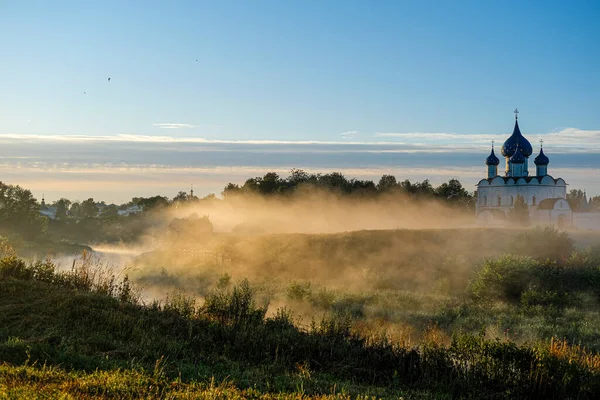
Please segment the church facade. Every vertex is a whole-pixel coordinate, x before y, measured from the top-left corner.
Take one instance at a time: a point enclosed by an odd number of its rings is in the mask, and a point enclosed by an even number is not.
[[[544,153],[542,145],[537,156],[533,160],[534,165],[530,166],[529,160],[533,153],[532,144],[522,135],[518,122],[518,110],[515,110],[515,123],[512,135],[502,144],[501,155],[504,159],[504,172],[499,174],[500,159],[495,154],[493,144],[490,155],[486,158],[487,177],[479,181],[477,185],[477,193],[476,214],[478,223],[482,225],[496,225],[500,226],[508,224],[508,216],[520,196],[527,205],[530,219],[532,225],[550,225],[562,229],[572,228],[600,230],[600,213],[580,212],[575,213],[566,199],[567,191],[567,184],[564,179],[554,177],[548,173],[549,158]]]

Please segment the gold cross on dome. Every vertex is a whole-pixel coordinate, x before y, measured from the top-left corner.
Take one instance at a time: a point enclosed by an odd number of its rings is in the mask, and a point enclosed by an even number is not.
[[[492,146],[492,150],[494,147],[495,139],[494,141],[493,138],[491,142]]]
[[[543,139],[540,139],[540,144],[542,148],[543,146]]]
[[[518,119],[518,116],[519,112],[517,108],[514,110],[515,115],[515,119]]]

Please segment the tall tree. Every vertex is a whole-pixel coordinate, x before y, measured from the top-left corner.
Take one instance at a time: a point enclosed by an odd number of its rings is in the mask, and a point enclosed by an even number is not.
[[[44,232],[47,226],[47,219],[41,216],[39,212],[40,206],[30,191],[17,185],[8,185],[0,182],[0,227],[4,230],[13,231],[22,235],[28,239],[32,239],[39,234]]]
[[[293,169],[290,171],[290,175],[287,179],[291,186],[296,187],[301,184],[308,183],[311,179],[311,175],[310,175],[306,172],[300,169]]]
[[[65,198],[61,198],[61,199],[57,201],[53,204],[56,209],[56,213],[55,215],[57,219],[61,220],[65,220],[67,217],[67,212],[71,203],[71,201]]]
[[[100,215],[103,219],[108,220],[113,220],[119,216],[118,211],[118,207],[114,204],[110,204],[103,208],[102,209]]]
[[[395,176],[391,175],[383,175],[380,179],[377,185],[377,190],[382,193],[390,191],[399,187]]]
[[[180,203],[185,202],[189,199],[189,195],[185,192],[183,191],[179,191],[177,195],[174,197],[172,201],[175,203]]]
[[[320,176],[318,181],[318,185],[325,188],[342,193],[346,193],[350,192],[351,188],[351,184],[343,174],[338,172],[334,172]]]
[[[81,204],[77,201],[76,201],[72,203],[69,210],[69,213],[72,217],[77,218],[81,217],[82,216],[81,211]]]
[[[99,209],[95,202],[94,202],[93,198],[89,198],[81,203],[81,215],[84,217],[96,217],[98,214]]]
[[[240,193],[240,189],[239,185],[231,183],[228,183],[225,187],[221,194],[224,199],[226,199]]]
[[[589,200],[591,210],[596,211],[600,210],[600,196],[597,196],[590,198],[590,202]]]
[[[572,189],[567,194],[566,198],[570,206],[573,211],[579,211],[581,207],[583,199],[584,199],[585,195],[584,191],[577,189]]]
[[[461,206],[462,207],[471,208],[475,205],[475,200],[474,195],[467,191],[457,179],[450,179],[447,183],[443,183],[435,189],[435,195],[444,200],[448,203]]]
[[[278,174],[274,172],[266,173],[259,183],[259,190],[261,194],[273,194],[278,193],[280,187],[283,183]]]
[[[132,199],[132,204],[136,205],[142,208],[145,212],[150,211],[157,210],[169,205],[169,201],[167,197],[158,195],[153,197],[145,198],[138,198],[136,197]]]

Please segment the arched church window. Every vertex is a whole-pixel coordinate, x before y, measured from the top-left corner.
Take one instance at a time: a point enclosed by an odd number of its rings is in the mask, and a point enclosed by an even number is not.
[[[499,194],[497,197],[497,205],[500,206],[501,206],[501,197]]]
[[[510,205],[512,206],[514,203],[514,198],[512,195],[510,198]]]
[[[487,196],[484,196],[483,199],[484,206],[485,204],[487,207]]]
[[[536,202],[536,197],[535,194],[532,198],[532,205],[536,206],[537,205]]]

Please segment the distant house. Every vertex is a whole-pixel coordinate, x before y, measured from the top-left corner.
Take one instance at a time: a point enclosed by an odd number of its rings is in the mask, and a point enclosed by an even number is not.
[[[121,216],[127,216],[141,213],[143,210],[143,208],[137,205],[133,205],[123,210],[119,210],[118,213]]]

